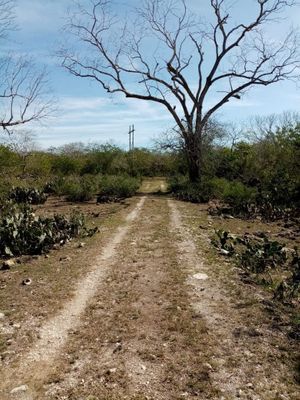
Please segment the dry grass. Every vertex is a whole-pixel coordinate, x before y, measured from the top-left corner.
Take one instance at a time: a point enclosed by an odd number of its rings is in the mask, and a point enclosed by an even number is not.
[[[99,250],[105,243],[107,239],[107,233],[119,224],[120,216],[127,209],[126,205],[100,205],[91,204],[79,206],[80,211],[84,212],[89,226],[99,226],[100,232],[91,238],[77,239],[58,249],[50,252],[48,256],[21,257],[18,264],[9,271],[0,271],[0,296],[1,312],[5,313],[6,317],[0,321],[1,331],[0,359],[4,365],[17,361],[18,356],[37,339],[37,331],[44,321],[53,316],[68,299],[73,295],[75,284],[90,268]],[[72,208],[79,207],[64,203],[59,199],[52,199],[43,207],[39,207],[38,213],[49,214],[56,212],[69,214]],[[31,286],[23,286],[22,281],[29,277],[32,281]],[[86,244],[82,249],[78,245],[82,241]]]
[[[186,228],[194,238],[203,257],[205,272],[209,274],[210,287],[215,287],[215,298],[208,303],[208,307],[218,307],[219,316],[216,320],[211,319],[210,331],[215,337],[216,342],[221,336],[226,340],[225,353],[221,353],[218,366],[218,356],[212,366],[221,372],[216,374],[215,378],[222,386],[223,382],[222,371],[230,371],[236,378],[240,373],[241,377],[242,390],[246,397],[247,389],[242,387],[247,385],[247,379],[252,379],[256,395],[267,400],[279,399],[285,396],[290,399],[297,399],[299,392],[297,384],[299,380],[299,350],[297,342],[289,339],[287,335],[291,327],[291,318],[295,319],[299,313],[299,303],[295,302],[292,309],[272,300],[272,295],[266,287],[240,282],[239,270],[233,260],[219,255],[210,243],[210,239],[215,229],[228,230],[236,234],[241,234],[247,231],[251,233],[259,230],[267,232],[274,238],[278,240],[278,235],[282,230],[282,225],[236,219],[232,220],[213,218],[208,215],[205,205],[198,205],[177,203],[184,218]],[[291,246],[295,241],[286,241],[287,245]],[[268,381],[262,383],[267,376]],[[249,377],[245,379],[244,373]]]
[[[107,391],[111,391],[113,399],[180,399],[185,392],[190,400],[203,395],[211,398],[219,392],[212,386],[208,364],[211,355],[210,340],[205,322],[200,316],[196,315],[190,305],[185,281],[187,277],[178,262],[174,245],[169,239],[168,222],[168,209],[165,201],[158,199],[147,199],[143,219],[135,224],[126,244],[121,246],[118,259],[98,296],[90,307],[83,321],[85,328],[72,337],[67,350],[73,366],[63,363],[59,366],[56,379],[62,375],[60,371],[64,370],[64,380],[58,384],[50,384],[49,389],[53,397],[58,396],[70,398],[93,396],[98,400],[105,399]],[[84,381],[85,385],[79,386],[73,383]],[[78,361],[78,369],[74,368],[74,359]],[[93,360],[88,356],[93,353]],[[116,351],[119,342],[121,347]]]
[[[160,193],[162,194],[167,192],[168,190],[168,186],[166,178],[161,177],[157,177],[155,178],[146,178],[144,179],[140,188],[138,192],[141,193],[147,194],[156,193]]]
[[[181,254],[178,244],[183,242],[180,232],[170,231],[170,214],[165,198],[154,196],[147,199],[140,219],[135,221],[124,242],[117,248],[117,256],[109,267],[110,272],[101,284],[100,289],[82,317],[80,327],[70,331],[67,344],[45,381],[36,381],[37,400],[69,399],[74,400],[169,400],[190,399],[231,400],[237,396],[236,389],[243,389],[240,399],[259,398],[266,400],[282,399],[281,394],[292,400],[298,399],[297,374],[297,356],[295,343],[286,339],[284,310],[273,307],[268,293],[262,288],[241,283],[236,267],[228,260],[220,257],[211,246],[209,240],[214,228],[224,228],[236,233],[259,230],[270,230],[274,238],[282,226],[235,220],[211,219],[205,206],[176,202],[182,216],[184,232],[191,236],[196,245],[190,260],[195,261],[195,267],[186,262],[189,249]],[[89,268],[128,210],[125,205],[72,205],[51,199],[45,209],[39,208],[38,213],[69,212],[73,207],[86,213],[89,222],[100,226],[100,233],[86,241],[85,248],[78,248],[78,240],[50,253],[50,258],[31,259],[10,271],[1,273],[0,302],[6,314],[4,325],[8,330],[1,337],[2,366],[7,369],[16,362],[19,355],[31,346],[37,337],[38,327],[58,310],[73,293],[73,288]],[[203,261],[204,271],[210,278],[194,287],[190,284],[191,275],[198,271],[196,265],[198,260]],[[146,189],[152,192],[162,183],[158,180],[149,184]],[[26,277],[33,278],[32,286],[25,287],[19,284]],[[131,210],[137,199],[131,199],[128,204]],[[63,256],[70,256],[70,261],[58,261]],[[250,380],[254,388],[246,388]]]

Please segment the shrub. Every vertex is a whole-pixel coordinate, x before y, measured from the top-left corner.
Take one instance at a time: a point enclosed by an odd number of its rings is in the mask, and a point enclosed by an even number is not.
[[[292,299],[290,298],[295,297],[299,294],[300,286],[300,258],[297,247],[295,247],[293,257],[291,263],[292,274],[287,278],[282,280],[282,281],[277,287],[274,294],[274,298],[282,301],[287,298]],[[298,336],[300,339],[300,326],[298,326]]]
[[[243,183],[236,181],[227,183],[229,184],[225,186],[222,196],[222,200],[230,205],[235,211],[235,213],[243,213],[248,212],[249,208],[251,208],[251,204],[255,201],[256,191],[254,188],[246,187]]]
[[[67,193],[66,199],[69,201],[80,202],[84,202],[92,200],[94,198],[97,188],[95,182],[91,179],[86,178],[82,177],[83,178],[80,178],[78,182],[73,182],[69,185],[66,195]]]
[[[98,190],[97,202],[101,202],[114,201],[120,199],[131,197],[136,193],[140,185],[140,180],[136,178],[129,177],[123,176],[104,176],[101,181],[99,192]]]
[[[0,220],[0,256],[4,257],[24,255],[40,254],[48,252],[56,243],[63,244],[72,238],[82,234],[85,235],[92,235],[96,230],[89,230],[85,227],[85,223],[83,215],[78,213],[73,213],[69,219],[61,215],[55,215],[51,218],[36,217],[29,205],[19,205],[7,204],[2,211],[2,216]]]
[[[61,177],[57,178],[54,182],[52,182],[50,187],[52,192],[53,192],[60,196],[66,196],[67,201],[79,202],[83,202],[92,200],[96,193],[99,183],[98,184],[99,178],[87,175],[80,177],[72,176],[65,178]]]
[[[254,273],[261,273],[265,272],[269,269],[272,269],[279,265],[283,266],[287,259],[286,254],[284,250],[284,245],[279,243],[276,241],[271,241],[266,237],[264,237],[262,242],[250,239],[246,237],[238,240],[245,246],[245,250],[241,253],[240,257],[240,261],[243,268],[248,270]]]
[[[287,260],[287,255],[284,249],[284,245],[276,241],[271,241],[264,234],[259,238],[249,237],[247,234],[242,237],[235,236],[226,231],[220,230],[215,231],[215,237],[212,238],[212,243],[215,247],[226,250],[226,254],[231,256],[236,255],[239,263],[242,268],[252,273],[256,274],[265,272],[269,269],[273,269],[277,266],[283,266]]]
[[[79,173],[81,168],[81,163],[79,159],[73,158],[70,156],[62,154],[63,155],[57,155],[53,158],[52,163],[52,172],[55,174],[59,174],[66,175]]]
[[[36,205],[37,204],[44,204],[47,199],[47,195],[42,191],[35,188],[29,188],[15,187],[17,188],[13,188],[8,197],[11,201],[12,200],[17,203],[24,203]]]
[[[241,237],[233,235],[226,231],[220,230],[216,230],[211,242],[215,247],[219,249],[222,254],[233,257],[234,256],[237,263],[247,274],[252,274],[256,277],[266,273],[269,279],[269,283],[273,286],[273,279],[270,272],[279,267],[284,268],[284,275],[289,274],[274,288],[274,298],[281,301],[293,298],[298,296],[300,287],[300,258],[296,246],[291,253],[286,251],[285,245],[276,241],[269,240],[267,236],[263,234],[256,238],[245,235]],[[260,282],[266,283],[265,277]]]
[[[189,181],[187,177],[181,176],[177,176],[170,179],[169,184],[170,191],[172,192],[173,196],[179,200],[192,202],[193,203],[201,203],[209,201],[212,196],[212,187],[209,180],[204,180],[200,183],[193,183]]]

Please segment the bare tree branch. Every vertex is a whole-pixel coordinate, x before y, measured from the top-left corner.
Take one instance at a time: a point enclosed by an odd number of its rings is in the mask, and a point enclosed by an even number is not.
[[[298,33],[293,29],[276,42],[270,39],[263,30],[264,26],[274,21],[279,22],[285,10],[297,3],[293,0],[255,0],[256,11],[252,21],[246,18],[236,25],[231,17],[234,11],[228,6],[229,0],[207,0],[207,4],[211,11],[211,18],[206,25],[198,21],[189,11],[185,0],[145,0],[143,4],[135,13],[135,21],[133,29],[129,23],[120,21],[111,12],[109,0],[91,0],[92,5],[88,10],[79,4],[77,10],[71,15],[67,29],[73,36],[77,50],[72,52],[67,46],[60,53],[63,66],[73,75],[95,80],[109,93],[123,93],[126,97],[155,102],[163,105],[173,117],[190,152],[197,161],[199,169],[201,162],[201,148],[207,125],[211,117],[230,100],[241,98],[246,91],[255,86],[267,86],[285,79],[294,79],[298,77],[300,61]],[[208,106],[208,99],[216,98],[215,104]]]
[[[54,112],[54,101],[48,96],[47,89],[47,75],[46,70],[38,70],[30,59],[25,57],[19,57],[13,54],[0,56],[0,127],[4,130],[11,132],[18,126],[42,120]],[[0,0],[0,40],[5,39],[9,31],[14,28],[14,12],[15,0]]]
[[[0,76],[0,127],[9,132],[17,126],[39,121],[51,115],[54,110],[53,100],[49,97],[46,91],[47,83],[47,76],[46,71],[37,71],[33,63],[21,57],[18,58],[12,56],[1,59]]]
[[[15,1],[13,0],[0,0],[0,39],[4,39],[11,30],[15,28],[14,20],[15,18],[14,11]]]

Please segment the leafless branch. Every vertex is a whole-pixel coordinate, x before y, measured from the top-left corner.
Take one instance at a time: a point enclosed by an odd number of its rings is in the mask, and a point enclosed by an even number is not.
[[[0,39],[3,39],[7,36],[8,32],[15,28],[14,20],[15,20],[14,10],[15,2],[14,0],[0,0]]]
[[[155,102],[163,105],[172,116],[188,145],[195,146],[194,152],[200,152],[206,127],[210,119],[224,104],[233,99],[240,99],[247,90],[258,85],[267,86],[285,79],[296,79],[299,75],[300,58],[299,51],[299,34],[293,29],[277,42],[268,38],[262,28],[272,21],[281,21],[284,10],[295,5],[296,0],[255,0],[256,14],[252,20],[247,20],[247,15],[241,23],[235,24],[231,17],[233,13],[228,4],[229,0],[208,0],[213,17],[205,27],[190,13],[185,0],[145,0],[142,6],[136,11],[134,27],[131,29],[130,23],[123,22],[110,12],[110,0],[91,0],[92,5],[88,10],[79,4],[76,12],[71,15],[67,29],[76,39],[76,52],[64,47],[60,53],[63,66],[73,75],[95,80],[109,93],[123,93],[126,97]],[[212,106],[207,106],[211,94],[217,99]]]
[[[38,71],[31,60],[11,54],[11,55],[0,56],[0,127],[6,131],[11,132],[18,126],[43,119],[51,114],[54,110],[54,101],[46,94],[47,80],[47,74],[45,70]],[[8,32],[15,28],[14,19],[15,0],[0,0],[0,39],[6,39]]]
[[[0,127],[6,131],[10,132],[19,126],[32,122],[40,121],[51,115],[54,110],[54,106],[53,99],[51,99],[46,91],[47,83],[47,76],[46,71],[37,71],[33,63],[29,60],[19,57],[10,56],[2,59],[0,69]]]

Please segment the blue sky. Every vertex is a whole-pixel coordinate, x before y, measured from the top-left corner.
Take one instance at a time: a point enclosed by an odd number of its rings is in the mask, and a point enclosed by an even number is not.
[[[154,137],[175,124],[165,109],[152,103],[135,100],[127,100],[120,96],[111,97],[93,82],[71,76],[59,66],[59,62],[55,55],[57,48],[64,39],[61,29],[65,22],[66,12],[72,0],[16,0],[17,23],[19,30],[10,37],[10,41],[6,45],[15,51],[31,54],[41,64],[45,64],[48,68],[50,85],[57,102],[58,114],[42,126],[38,126],[34,129],[41,147],[57,146],[67,143],[81,141],[86,143],[98,141],[102,143],[110,141],[121,146],[127,146],[127,134],[129,125],[136,124],[136,145],[141,146],[148,146]],[[245,95],[242,100],[232,101],[221,110],[220,118],[228,122],[241,122],[254,115],[275,113],[287,110],[299,111],[300,88],[291,82],[285,82],[264,88],[255,89]],[[300,20],[300,7],[290,10],[284,23],[270,27],[269,33],[275,38],[281,29],[288,29],[290,25],[296,26]],[[254,0],[237,0],[239,7],[235,19],[252,14]],[[206,19],[209,11],[208,0],[187,0],[187,4],[196,12],[200,10]],[[134,6],[139,2],[135,0],[129,0],[125,3],[119,3],[119,8],[127,6]]]

